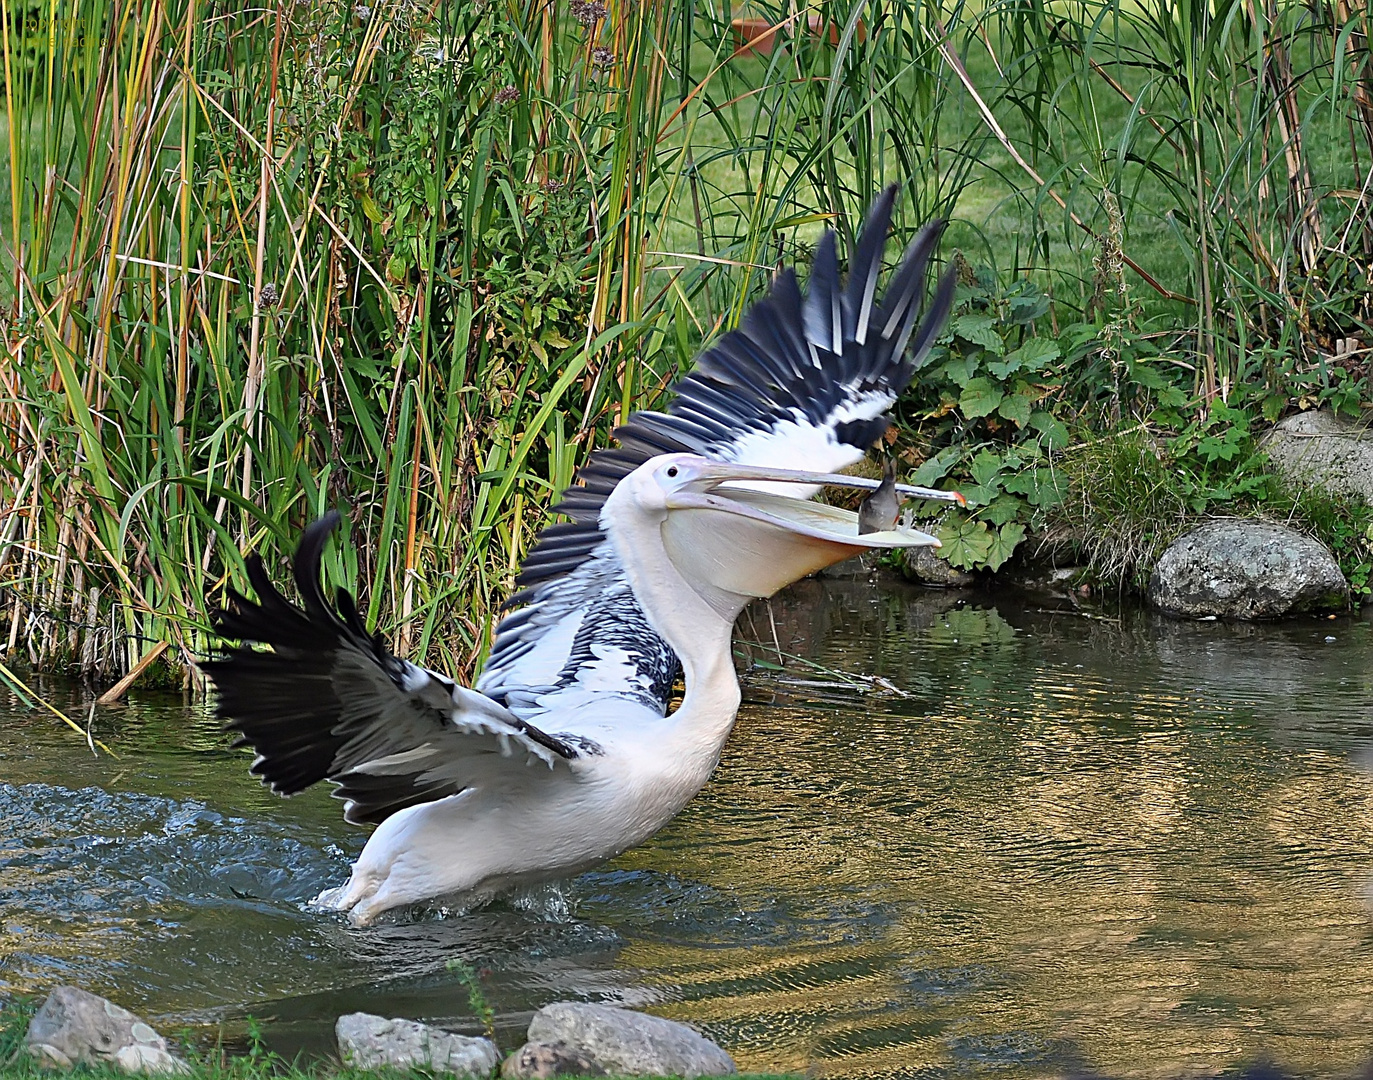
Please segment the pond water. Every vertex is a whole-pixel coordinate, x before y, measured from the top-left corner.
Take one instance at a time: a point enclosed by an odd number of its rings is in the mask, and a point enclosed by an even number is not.
[[[334,1017],[356,1008],[478,1031],[465,988],[446,963],[457,958],[479,969],[507,1050],[539,1005],[568,998],[624,1003],[701,1025],[747,1068],[854,1077],[1102,1074],[1168,1077],[1222,1072],[1266,1060],[1303,1075],[1351,1076],[1373,1059],[1373,622],[1356,617],[1259,626],[1172,622],[1135,612],[1110,621],[987,597],[836,579],[803,582],[742,621],[746,703],[715,778],[675,822],[645,845],[524,910],[508,905],[355,931],[304,903],[342,878],[363,840],[323,790],[284,802],[263,791],[202,708],[151,693],[97,715],[96,732],[119,756],[98,758],[53,719],[4,702],[0,739],[0,997],[73,981],[202,1040],[242,1040],[249,1015],[262,1021],[269,1046],[287,1055],[328,1053]],[[84,716],[80,688],[45,683],[46,692]]]

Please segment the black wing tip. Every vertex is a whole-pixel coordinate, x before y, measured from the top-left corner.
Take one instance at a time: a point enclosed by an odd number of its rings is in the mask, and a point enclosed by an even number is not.
[[[323,551],[329,537],[341,522],[341,514],[336,510],[331,510],[305,528],[293,558],[293,573],[307,610],[314,617],[320,617],[326,612],[331,616],[335,615],[323,595],[321,580],[321,568]]]

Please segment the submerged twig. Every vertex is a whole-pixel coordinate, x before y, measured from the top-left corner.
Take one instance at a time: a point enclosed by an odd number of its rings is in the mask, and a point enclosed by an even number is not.
[[[789,678],[781,680],[791,684],[818,687],[839,687],[891,694],[901,697],[911,697],[911,692],[900,688],[884,676],[855,674],[832,668],[799,655],[785,652],[779,647],[775,649],[779,658],[796,663],[838,681],[830,683]],[[766,651],[771,651],[765,643],[740,640],[737,644]],[[782,667],[776,667],[777,671],[784,671]]]

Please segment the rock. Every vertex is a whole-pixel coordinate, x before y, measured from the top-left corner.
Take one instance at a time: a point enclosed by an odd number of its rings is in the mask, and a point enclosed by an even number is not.
[[[1321,543],[1287,527],[1258,521],[1230,519],[1209,522],[1178,539],[1164,551],[1150,578],[1147,597],[1152,605],[1167,613],[1189,617],[1214,616],[1241,619],[1273,618],[1348,607],[1349,587],[1333,556]]]
[[[1278,423],[1261,442],[1276,472],[1291,482],[1300,485],[1313,484],[1332,494],[1357,496],[1373,505],[1373,432],[1364,424],[1338,417],[1326,410],[1314,410],[1287,417]]]
[[[1040,530],[1032,530],[1016,549],[1011,561],[1027,567],[1041,567],[1057,569],[1068,567],[1076,567],[1090,560],[1084,558],[1087,550],[1087,536],[1084,530],[1062,524],[1052,524]]]
[[[901,560],[902,571],[908,579],[928,586],[946,588],[957,588],[971,586],[977,578],[974,574],[959,570],[937,555],[935,549],[930,546],[903,549]]]
[[[1004,582],[1027,592],[1052,597],[1060,597],[1070,594],[1080,594],[1079,580],[1086,572],[1085,568],[1078,566],[1067,566],[1055,568],[1041,565],[1009,564],[997,572],[996,577],[999,582]]]
[[[53,990],[29,1023],[24,1042],[27,1052],[44,1065],[66,1068],[82,1063],[94,1065],[115,1065],[127,1072],[164,1073],[184,1073],[189,1071],[187,1064],[169,1052],[165,1039],[140,1017],[101,997],[72,986],[59,986]]]
[[[390,1019],[359,1012],[339,1017],[335,1027],[340,1057],[344,1064],[356,1068],[390,1067],[403,1070],[416,1068],[457,1075],[484,1078],[491,1076],[499,1061],[498,1051],[490,1039],[458,1035],[406,1019]]]
[[[527,1042],[506,1060],[500,1073],[505,1080],[545,1080],[559,1076],[604,1076],[607,1072],[583,1053],[563,1043]]]
[[[880,567],[880,559],[883,553],[879,551],[866,551],[828,567],[823,567],[815,572],[814,577],[829,579],[844,579],[865,578],[877,571]]]
[[[529,1043],[565,1044],[610,1073],[686,1077],[730,1075],[738,1072],[734,1061],[724,1050],[688,1026],[654,1016],[603,1005],[564,1002],[548,1005],[535,1014],[528,1028]]]

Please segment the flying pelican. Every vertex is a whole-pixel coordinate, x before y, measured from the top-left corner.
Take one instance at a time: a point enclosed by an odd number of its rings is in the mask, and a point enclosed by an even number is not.
[[[475,690],[396,656],[366,628],[346,590],[330,605],[320,585],[320,553],[339,516],[333,512],[306,529],[293,561],[302,609],[278,593],[256,555],[246,561],[256,603],[231,590],[213,625],[220,637],[241,643],[202,665],[218,690],[217,715],[258,754],[250,770],[282,796],[329,779],[350,823],[376,825],[345,885],[323,891],[315,903],[363,925],[390,909],[443,897],[470,906],[524,885],[571,876],[644,841],[674,817],[710,777],[741,703],[730,644],[734,620],[746,603],[865,549],[939,544],[931,535],[893,526],[859,535],[857,514],[810,501],[823,484],[875,490],[879,482],[834,474],[859,460],[890,425],[886,412],[924,359],[949,312],[955,279],[946,273],[921,321],[925,271],[943,224],[929,224],[914,238],[879,304],[876,289],[896,188],[877,198],[853,253],[847,283],[841,289],[834,234],[821,238],[805,298],[788,268],[739,326],[703,354],[664,412],[639,412],[615,433],[620,448],[594,452],[557,509],[572,521],[545,527],[524,564]],[[955,493],[900,486],[906,496],[955,500]],[[667,713],[679,668],[686,687],[680,705]]]

